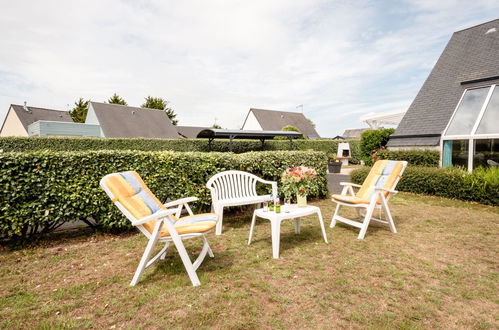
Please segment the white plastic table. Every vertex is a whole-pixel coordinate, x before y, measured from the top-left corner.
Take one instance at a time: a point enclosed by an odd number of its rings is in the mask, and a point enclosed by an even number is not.
[[[256,218],[258,215],[258,217],[270,220],[271,224],[273,258],[277,259],[279,258],[280,238],[280,229],[281,221],[288,219],[294,219],[295,225],[295,232],[296,234],[300,233],[300,217],[317,214],[318,216],[323,236],[325,242],[328,243],[326,233],[320,208],[315,206],[309,205],[305,207],[299,207],[295,204],[290,205],[285,205],[281,206],[281,213],[277,213],[274,211],[265,211],[262,209],[256,209],[253,214],[249,236],[248,245],[251,244]]]

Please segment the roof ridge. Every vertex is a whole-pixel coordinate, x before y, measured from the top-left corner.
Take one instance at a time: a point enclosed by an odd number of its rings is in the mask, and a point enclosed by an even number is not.
[[[103,105],[117,106],[122,107],[132,108],[145,110],[158,111],[163,111],[165,110],[150,108],[146,108],[138,106],[125,105],[112,103],[100,102],[96,102],[92,101],[89,103],[95,103]]]
[[[305,115],[301,112],[293,111],[274,110],[266,109],[254,108],[250,108],[250,111],[254,110],[263,111],[275,112],[292,113]]]
[[[31,108],[45,110],[49,111],[66,112],[70,112],[67,110],[60,110],[44,108],[33,106],[26,105],[26,107]],[[24,105],[15,104],[11,104],[11,106],[24,107]]]
[[[487,24],[492,22],[497,21],[499,22],[499,18],[498,18],[496,19],[495,19],[478,24],[470,27],[455,31],[454,33],[462,32],[467,30],[475,28],[479,26]]]

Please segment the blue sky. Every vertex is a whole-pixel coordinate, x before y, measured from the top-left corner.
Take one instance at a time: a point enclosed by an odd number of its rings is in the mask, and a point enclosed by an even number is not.
[[[228,1],[30,1],[0,1],[0,122],[11,103],[66,110],[80,97],[102,102],[116,92],[131,105],[140,105],[147,95],[167,98],[177,113],[181,125],[204,126],[216,122],[226,128],[240,128],[250,107],[291,111],[299,111],[296,106],[303,103],[305,115],[314,121],[320,134],[328,138],[340,134],[344,129],[362,127],[359,117],[367,113],[407,109],[454,31],[499,18],[499,0],[457,1],[453,0],[389,1],[322,1],[318,0]]]

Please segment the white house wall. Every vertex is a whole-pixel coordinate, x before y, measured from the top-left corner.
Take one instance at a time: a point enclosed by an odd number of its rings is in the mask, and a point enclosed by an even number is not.
[[[245,130],[263,130],[261,126],[253,113],[254,112],[250,112],[244,124],[242,129]]]
[[[0,132],[0,137],[13,136],[28,136],[28,132],[26,130],[15,112],[10,108],[8,113],[6,117],[1,131]]]
[[[86,118],[85,123],[86,124],[100,125],[100,124],[97,117],[95,112],[91,104],[90,103]],[[104,137],[104,135],[101,127],[100,130],[100,136],[103,137]]]

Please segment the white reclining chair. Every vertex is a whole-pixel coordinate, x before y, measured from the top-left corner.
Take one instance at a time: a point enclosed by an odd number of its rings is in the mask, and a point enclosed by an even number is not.
[[[257,204],[268,201],[273,197],[277,196],[277,183],[273,181],[266,181],[248,172],[233,170],[218,173],[209,179],[206,186],[211,192],[212,204],[212,211],[219,216],[216,227],[216,234],[220,236],[222,232],[223,210],[224,207]],[[272,195],[257,195],[256,188],[257,183],[268,184],[272,186]]]
[[[211,257],[215,257],[204,234],[216,227],[217,215],[212,213],[194,215],[187,204],[198,199],[194,197],[185,198],[163,204],[156,198],[135,171],[110,174],[101,179],[100,185],[118,208],[149,240],[146,248],[130,284],[132,286],[136,285],[144,270],[160,259],[164,259],[169,245],[173,242],[182,260],[193,286],[201,285],[196,271],[208,253]],[[196,261],[192,263],[183,244],[182,240],[196,237],[202,239],[204,244],[200,254]],[[164,247],[155,257],[149,258],[157,242],[165,243]],[[190,216],[180,217],[183,207],[185,207]]]
[[[334,227],[337,221],[342,222],[361,229],[357,239],[364,239],[368,227],[371,220],[389,225],[391,231],[396,233],[395,225],[388,206],[388,201],[392,195],[396,194],[395,188],[407,166],[407,161],[378,160],[374,165],[362,185],[359,185],[348,182],[339,183],[344,186],[341,195],[332,195],[332,199],[337,205],[330,227]],[[344,206],[356,208],[359,216],[364,218],[362,222],[356,221],[339,216],[340,206]],[[375,209],[382,209],[385,213],[388,219],[384,220],[372,217],[373,213]],[[353,187],[360,188],[355,195]],[[361,209],[365,209],[365,215],[362,215]]]

